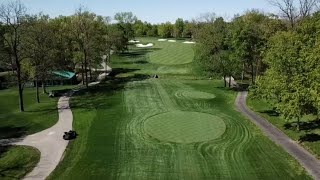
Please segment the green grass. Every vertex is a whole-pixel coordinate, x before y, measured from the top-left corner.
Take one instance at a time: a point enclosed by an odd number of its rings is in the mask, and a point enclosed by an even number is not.
[[[306,116],[301,119],[302,124],[301,126],[301,130],[297,131],[295,127],[295,122],[294,120],[290,121],[287,121],[282,117],[273,111],[273,107],[268,103],[266,101],[262,100],[252,99],[249,95],[249,99],[247,101],[249,107],[253,110],[258,113],[286,134],[291,138],[297,141],[301,138],[310,136],[310,134],[315,134],[317,138],[312,138],[312,137],[305,141],[301,141],[301,144],[307,149],[314,154],[319,158],[320,158],[320,121],[315,119],[317,118],[313,116]]]
[[[37,150],[31,147],[23,146],[11,146],[7,147],[1,147],[0,150],[0,179],[4,180],[19,179],[23,178],[26,174],[32,170],[40,160],[40,152]]]
[[[18,92],[16,88],[9,88],[11,89],[0,90],[0,139],[18,137],[25,135],[32,134],[48,128],[54,125],[58,121],[57,102],[58,98],[49,98],[47,94],[40,94],[40,102],[39,105],[36,101],[35,88],[24,88],[24,98],[25,112],[19,112]],[[62,89],[69,88],[72,86],[63,86],[59,87],[51,87],[47,89],[49,91],[53,89]]]
[[[71,106],[74,116],[74,128],[79,134],[78,138],[70,143],[66,152],[64,159],[48,179],[169,179],[311,179],[300,165],[291,156],[265,136],[256,126],[235,110],[234,103],[236,96],[236,92],[223,88],[222,81],[196,80],[191,73],[191,64],[173,65],[162,65],[150,63],[149,54],[159,49],[139,50],[134,47],[131,51],[114,57],[112,65],[115,71],[115,77],[81,94],[75,95],[71,100]],[[158,73],[161,67],[170,69],[170,71],[163,71],[159,79],[148,79],[149,75]],[[188,70],[181,73],[181,69]]]
[[[225,132],[226,126],[223,120],[217,116],[212,115],[207,113],[191,112],[181,111],[171,111],[164,113],[158,114],[149,118],[145,120],[143,125],[145,133],[151,136],[150,138],[154,138],[157,140],[165,142],[182,143],[196,143],[209,141],[218,138]]]
[[[291,157],[267,138],[249,121],[243,118],[233,107],[236,93],[222,88],[222,82],[202,80],[171,80],[167,79],[145,80],[131,79],[127,77],[107,82],[91,89],[88,93],[74,97],[71,102],[74,115],[74,127],[80,135],[68,148],[65,158],[49,179],[159,179],[275,179],[285,178],[290,179],[311,179],[300,165]],[[224,123],[226,127],[225,132],[220,136],[210,139],[199,139],[194,143],[190,143],[193,137],[188,135],[177,137],[173,141],[157,137],[162,135],[146,133],[148,119],[163,113],[173,113],[177,111],[206,113],[208,120],[214,121],[219,117]],[[178,90],[194,90],[217,95],[215,99],[204,99],[182,98],[175,95]],[[177,116],[163,120],[167,127],[173,129],[188,118],[176,120]],[[180,138],[190,138],[183,142]],[[202,116],[193,115],[192,119]],[[199,132],[188,132],[192,135]]]
[[[137,38],[146,43],[151,42],[156,45],[152,48],[136,48],[134,45],[130,46],[130,52],[126,52],[119,55],[114,55],[111,60],[111,65],[113,69],[126,69],[121,73],[125,73],[126,75],[141,74],[147,74],[152,75],[156,74],[161,75],[161,77],[169,77],[171,78],[177,76],[179,77],[184,76],[194,78],[194,75],[192,74],[193,44],[183,44],[182,41],[177,41],[176,43],[162,42],[158,42],[156,38]]]
[[[171,65],[178,65],[191,63],[193,60],[194,53],[192,47],[193,49],[193,44],[187,44],[181,43],[185,41],[178,40],[177,42],[167,42],[169,41],[162,42],[158,42],[157,39],[151,38],[137,38],[143,42],[152,43],[154,44],[154,49],[157,49],[156,50],[148,54],[149,60],[150,62],[154,64]]]

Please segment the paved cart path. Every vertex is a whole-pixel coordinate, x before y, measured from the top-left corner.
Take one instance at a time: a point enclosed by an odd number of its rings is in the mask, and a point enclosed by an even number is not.
[[[59,120],[55,125],[50,128],[34,134],[19,138],[7,139],[0,139],[0,145],[18,145],[31,146],[37,148],[41,153],[39,162],[33,170],[23,178],[29,180],[42,180],[46,178],[56,167],[60,161],[67,146],[69,141],[63,140],[62,135],[67,131],[72,130],[72,125],[73,117],[72,112],[69,105],[70,94],[59,98],[57,108],[58,106]]]
[[[37,148],[41,153],[39,162],[33,170],[23,178],[29,180],[41,180],[46,179],[59,163],[63,156],[65,150],[69,142],[63,139],[62,137],[64,133],[72,129],[73,115],[69,105],[69,100],[71,96],[75,90],[64,96],[60,97],[60,98],[57,104],[59,117],[58,121],[55,125],[50,128],[37,133],[20,138],[8,139],[0,139],[0,145],[20,145],[31,146]],[[101,82],[94,82],[89,84],[89,86],[93,86],[98,84]]]
[[[311,176],[317,180],[320,180],[320,161],[313,155],[302,147],[296,142],[294,141],[266,120],[258,115],[252,111],[247,107],[246,102],[248,92],[239,92],[236,101],[236,106],[239,111],[247,117],[261,129],[270,139],[283,148],[290,154],[308,171]]]

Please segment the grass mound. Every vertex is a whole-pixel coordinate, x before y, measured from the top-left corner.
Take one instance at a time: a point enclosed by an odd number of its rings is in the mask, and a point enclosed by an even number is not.
[[[167,142],[188,143],[193,143],[198,142],[209,141],[218,138],[225,132],[226,126],[223,120],[219,117],[204,113],[194,112],[173,111],[173,112],[166,113],[154,116],[148,119],[145,123],[145,131],[151,136],[159,140]]]

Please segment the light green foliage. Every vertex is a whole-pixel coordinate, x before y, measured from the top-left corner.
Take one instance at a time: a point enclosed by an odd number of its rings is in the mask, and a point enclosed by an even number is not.
[[[174,26],[169,22],[161,24],[158,27],[158,32],[159,36],[163,37],[164,38],[168,38],[173,37],[174,31]]]
[[[266,16],[258,12],[250,11],[244,15],[236,18],[233,22],[231,26],[231,35],[230,39],[232,47],[235,53],[237,59],[241,60],[244,65],[243,67],[250,69],[250,73],[252,82],[253,85],[255,77],[259,72],[259,68],[261,61],[262,57],[262,53],[265,46],[267,40],[264,36],[264,32],[265,28],[263,25],[267,20]],[[243,68],[243,73],[245,70]]]
[[[317,90],[311,87],[316,83],[317,85],[318,80],[309,78],[317,74],[316,70],[320,60],[316,57],[315,60],[313,54],[310,44],[304,42],[306,37],[296,32],[288,32],[283,32],[279,33],[270,39],[269,45],[266,54],[265,61],[269,68],[263,77],[259,78],[255,92],[256,95],[268,99],[275,99],[276,101],[275,105],[277,109],[287,120],[296,119],[298,122],[297,128],[299,129],[299,120],[305,115],[312,113],[319,113],[316,104],[318,99],[313,97]]]
[[[158,35],[158,25],[152,25],[151,30],[150,28],[147,32],[147,36],[152,37],[157,37]]]
[[[174,28],[174,32],[175,38],[181,38],[183,34],[185,26],[183,19],[179,18],[178,18],[175,23]]]
[[[132,24],[136,22],[137,21],[137,17],[135,15],[134,16],[132,12],[118,12],[120,13],[116,13],[114,17],[114,19],[120,23],[128,23]]]
[[[134,33],[133,24],[138,20],[136,16],[131,12],[120,12],[115,14],[114,18],[118,23],[119,29],[121,29],[124,33],[126,39],[128,40],[134,38]]]
[[[191,22],[185,21],[184,27],[183,31],[182,36],[188,38],[193,38],[193,36],[195,29],[195,24]]]
[[[134,23],[133,27],[134,31],[136,37],[149,36],[157,36],[155,35],[158,33],[154,32],[153,25],[150,25],[152,24],[145,22],[140,21],[142,20],[138,20]]]
[[[229,34],[229,28],[228,23],[224,22],[223,18],[218,18],[211,24],[205,24],[198,30],[196,39],[198,43],[196,46],[195,57],[196,62],[207,75],[212,76],[219,77],[234,76],[238,74],[239,65],[240,65],[238,58],[233,58],[233,55],[231,47],[228,36]]]

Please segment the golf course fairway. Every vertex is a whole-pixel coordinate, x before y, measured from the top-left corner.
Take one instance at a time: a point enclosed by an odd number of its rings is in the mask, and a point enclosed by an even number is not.
[[[235,110],[234,103],[237,92],[224,88],[222,80],[207,80],[191,74],[192,63],[190,60],[182,61],[178,60],[173,62],[170,57],[160,56],[160,54],[176,54],[176,56],[184,56],[188,55],[188,59],[193,59],[193,53],[187,52],[193,49],[191,44],[182,44],[191,47],[180,51],[175,51],[175,46],[180,46],[183,42],[155,42],[158,40],[144,38],[143,43],[154,43],[156,48],[138,49],[133,46],[125,54],[114,55],[112,61],[114,76],[96,86],[92,87],[86,92],[75,94],[70,101],[74,117],[74,128],[80,136],[69,144],[64,158],[57,168],[48,179],[135,179],[139,180],[166,179],[305,179],[312,179],[301,166],[291,156],[265,136],[256,126]],[[150,78],[157,73],[160,78]],[[159,71],[159,69],[170,69],[170,71]],[[155,61],[155,55],[159,55],[159,59]],[[172,74],[175,69],[177,69],[177,74]]]

